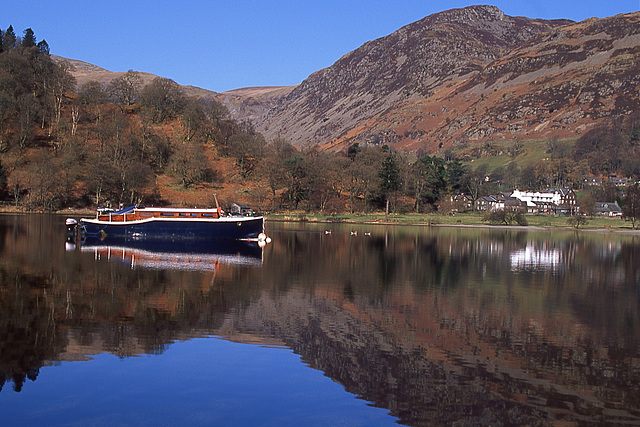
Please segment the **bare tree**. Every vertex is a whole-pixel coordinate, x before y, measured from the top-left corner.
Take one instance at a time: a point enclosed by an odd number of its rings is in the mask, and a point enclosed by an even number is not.
[[[640,219],[640,187],[638,183],[628,186],[624,197],[622,200],[622,209],[625,216],[627,218],[632,222],[632,226],[635,230],[638,219]]]
[[[108,93],[117,104],[121,106],[122,109],[133,104],[138,98],[140,89],[142,86],[142,79],[139,73],[130,69],[124,74],[112,80],[108,86]]]
[[[25,149],[31,139],[33,130],[32,129],[33,123],[38,111],[39,106],[31,94],[26,93],[19,96],[17,100],[17,107],[19,126],[19,130],[18,141],[20,149]]]
[[[514,158],[519,154],[522,149],[522,141],[517,138],[507,143],[507,151],[510,157]]]
[[[85,116],[89,116],[89,120],[94,120],[97,125],[103,117],[104,105],[107,102],[108,96],[107,92],[100,82],[94,81],[89,81],[81,86],[79,93],[79,101],[83,108]]]
[[[5,137],[5,133],[7,129],[7,125],[10,117],[11,117],[15,110],[15,99],[8,93],[1,91],[0,94],[0,152],[6,151],[7,147],[7,141]]]
[[[51,77],[50,90],[53,103],[54,119],[51,125],[49,134],[53,133],[51,127],[58,128],[65,97],[68,92],[74,88],[75,84],[75,79],[68,71],[69,67],[67,63],[63,63],[56,67],[55,67]]]
[[[202,144],[183,142],[178,144],[177,148],[169,160],[170,169],[179,177],[184,188],[188,188],[194,184],[203,180],[206,176],[209,169]]]
[[[186,102],[186,97],[180,86],[172,80],[164,78],[156,77],[142,89],[141,94],[142,105],[146,108],[151,111],[152,118],[155,123],[159,123],[167,119],[173,118],[184,106]]]

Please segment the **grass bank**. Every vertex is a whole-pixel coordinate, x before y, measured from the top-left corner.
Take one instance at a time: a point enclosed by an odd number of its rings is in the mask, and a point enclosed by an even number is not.
[[[387,216],[382,213],[360,214],[344,214],[330,215],[315,213],[292,212],[270,214],[266,217],[270,220],[291,221],[361,223],[390,224],[407,224],[442,225],[491,226],[486,222],[482,221],[484,214],[479,212],[465,213],[458,213],[454,215],[442,214],[391,214]],[[587,219],[586,224],[580,225],[579,229],[590,230],[634,231],[630,221],[626,221],[619,218],[606,218],[595,217]],[[572,228],[568,221],[569,217],[541,215],[526,215],[528,226],[548,228]]]

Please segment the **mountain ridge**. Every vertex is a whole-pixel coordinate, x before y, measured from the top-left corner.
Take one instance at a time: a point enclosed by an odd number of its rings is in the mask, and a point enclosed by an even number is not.
[[[394,146],[398,150],[435,153],[450,148],[493,140],[556,138],[575,138],[602,121],[629,114],[640,109],[640,12],[590,19],[581,22],[510,17],[494,6],[471,6],[437,13],[407,25],[384,37],[366,42],[360,47],[344,55],[329,67],[314,72],[297,86],[243,88],[220,93],[185,86],[188,95],[217,99],[224,104],[236,120],[249,121],[269,140],[282,138],[299,147],[317,146],[325,150],[339,151],[354,143]],[[105,72],[81,64],[72,73],[83,78]],[[153,76],[143,72],[145,79]]]
[[[51,58],[58,63],[66,63],[72,76],[76,79],[77,86],[80,87],[84,84],[90,81],[96,81],[106,86],[109,83],[114,79],[126,74],[127,72],[111,71],[87,62],[80,60],[67,58],[51,54]],[[212,91],[194,86],[190,85],[181,85],[187,96],[192,96],[200,98],[211,99],[216,98],[217,92]],[[138,74],[142,81],[143,85],[147,84],[155,78],[159,76],[147,72],[137,71]]]

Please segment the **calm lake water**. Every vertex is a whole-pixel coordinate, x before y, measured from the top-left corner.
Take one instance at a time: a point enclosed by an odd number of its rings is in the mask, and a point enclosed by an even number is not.
[[[640,424],[640,237],[600,233],[430,227],[307,224],[266,222],[272,242],[264,248],[227,243],[202,248],[171,241],[153,245],[146,241],[67,242],[63,215],[0,215],[0,418],[3,425],[346,425],[350,426],[472,424],[483,425]]]

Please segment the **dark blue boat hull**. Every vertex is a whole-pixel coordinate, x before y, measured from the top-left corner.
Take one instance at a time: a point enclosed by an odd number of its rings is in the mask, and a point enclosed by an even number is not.
[[[179,255],[190,254],[196,254],[230,256],[236,256],[238,255],[258,260],[262,260],[262,249],[257,242],[243,241],[236,240],[232,241],[220,239],[209,241],[202,239],[163,239],[143,238],[120,236],[108,236],[101,238],[98,236],[86,236],[83,240],[79,242],[82,247],[87,248],[97,247],[126,248],[150,252],[163,253],[170,253]]]
[[[224,217],[226,218],[204,220],[189,219],[185,220],[156,218],[142,221],[120,222],[113,222],[84,219],[80,220],[80,232],[87,236],[122,236],[168,238],[209,239],[230,239],[234,240],[245,239],[257,239],[260,234],[264,232],[264,224],[263,217]]]

